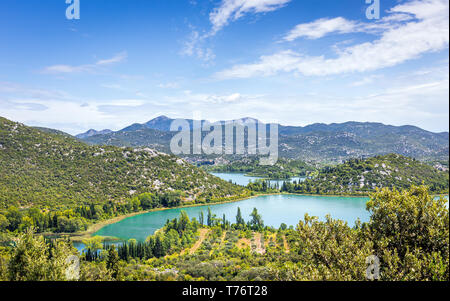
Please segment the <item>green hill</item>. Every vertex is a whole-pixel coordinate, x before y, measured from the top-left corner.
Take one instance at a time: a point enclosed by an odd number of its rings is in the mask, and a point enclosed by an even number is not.
[[[227,161],[227,157],[224,158],[224,163],[215,165],[204,165],[203,168],[208,171],[213,172],[245,173],[250,176],[269,178],[274,179],[286,179],[301,176],[305,176],[314,171],[315,171],[315,167],[308,164],[300,160],[287,159],[283,158],[279,158],[275,165],[269,166],[260,165],[259,162],[260,159],[256,156],[247,157],[236,159],[231,158]]]
[[[109,145],[123,147],[121,146],[134,147],[149,147],[166,153],[170,153],[170,141],[175,133],[169,132],[165,132],[157,130],[145,128],[140,128],[140,129],[125,131],[121,131],[104,134],[99,134],[87,137],[80,138],[86,143],[94,145]]]
[[[12,205],[24,208],[35,206],[54,209],[71,207],[78,204],[103,203],[128,199],[132,196],[147,192],[165,192],[176,191],[183,195],[183,200],[193,202],[212,201],[247,194],[246,190],[215,177],[174,156],[164,154],[148,148],[137,149],[109,146],[90,146],[70,136],[48,131],[44,131],[13,122],[0,117],[0,209]]]
[[[448,170],[443,171],[414,159],[395,154],[390,154],[364,159],[351,159],[342,164],[332,167],[323,168],[315,177],[297,185],[285,185],[284,190],[291,192],[322,193],[329,194],[356,194],[372,192],[379,188],[387,188],[405,189],[415,185],[419,185],[423,184],[427,185],[432,193],[448,193],[449,189],[449,175]]]

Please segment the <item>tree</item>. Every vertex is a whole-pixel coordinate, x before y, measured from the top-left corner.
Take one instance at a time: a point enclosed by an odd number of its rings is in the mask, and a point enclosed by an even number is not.
[[[199,222],[202,227],[204,224],[204,214],[202,209],[199,215]]]
[[[102,237],[98,236],[94,236],[96,237],[89,238],[82,241],[85,246],[85,249],[88,250],[93,253],[97,253],[97,251],[103,248],[103,246],[102,241],[103,241]]]
[[[245,222],[242,216],[241,212],[240,207],[238,207],[237,212],[236,219],[236,223],[238,226],[245,225]]]
[[[266,192],[268,188],[267,181],[263,181],[262,184],[262,189],[265,193]]]
[[[222,227],[225,229],[227,226],[227,222],[225,214],[223,214],[222,223]]]
[[[181,211],[181,214],[178,225],[178,231],[180,234],[187,229],[188,225],[190,224],[190,220],[186,212],[185,211]]]
[[[256,208],[255,207],[250,215],[252,218],[250,222],[250,223],[252,226],[252,228],[258,230],[264,227],[262,218],[260,214],[258,214],[258,212]]]
[[[67,257],[71,255],[71,248],[67,242],[60,240],[55,241],[51,246],[46,242],[42,236],[35,236],[35,229],[30,228],[14,240],[15,245],[13,249],[11,258],[8,264],[8,279],[11,281],[57,281],[66,280],[66,272],[69,266],[69,262],[67,262]]]
[[[8,226],[8,230],[12,231],[17,230],[22,221],[22,215],[18,209],[18,208],[11,206],[8,210],[6,216],[8,220],[9,224]]]
[[[207,226],[212,226],[212,213],[210,208],[208,206],[207,221]]]
[[[443,198],[435,199],[430,195],[427,186],[412,186],[409,190],[401,191],[384,189],[373,194],[366,207],[371,213],[371,218],[367,230],[369,239],[374,242],[375,254],[380,258],[381,266],[388,267],[382,270],[382,280],[449,280],[449,211],[446,204],[448,201]]]
[[[4,215],[0,214],[0,232],[4,232],[8,227],[9,226],[9,222],[7,218]]]
[[[119,258],[118,254],[114,245],[112,245],[108,252],[108,256],[106,264],[108,270],[110,271],[113,278],[117,279],[119,271]]]

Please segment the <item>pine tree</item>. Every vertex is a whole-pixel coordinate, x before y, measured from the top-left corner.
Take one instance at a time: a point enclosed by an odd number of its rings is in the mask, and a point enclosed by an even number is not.
[[[204,224],[204,216],[203,211],[202,209],[199,215],[199,221],[202,227]]]
[[[210,226],[212,226],[212,214],[210,208],[208,207],[207,221],[207,225]]]
[[[236,223],[239,227],[239,225],[244,225],[245,223],[244,219],[242,217],[241,211],[239,206],[238,208],[237,211],[236,219]]]
[[[109,270],[110,271],[113,278],[117,279],[117,278],[119,271],[119,257],[114,245],[112,245],[108,252],[108,258],[106,263],[108,271]]]

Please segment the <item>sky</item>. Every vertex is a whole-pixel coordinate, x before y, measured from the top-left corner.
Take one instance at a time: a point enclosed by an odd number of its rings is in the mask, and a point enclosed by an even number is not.
[[[160,115],[176,118],[201,118],[213,121],[253,117],[265,122],[303,126],[314,123],[337,123],[349,121],[378,122],[394,125],[413,125],[435,132],[449,131],[449,0],[380,0],[379,18],[368,18],[367,9],[373,4],[360,0],[79,0],[79,19],[67,19],[67,0],[1,0],[0,5],[0,116],[29,125],[55,128],[75,135],[92,128],[118,130],[133,123],[143,123]]]

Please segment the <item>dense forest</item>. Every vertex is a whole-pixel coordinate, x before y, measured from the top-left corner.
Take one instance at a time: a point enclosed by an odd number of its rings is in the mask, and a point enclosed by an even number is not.
[[[423,184],[427,185],[432,193],[441,194],[449,193],[449,175],[448,170],[439,170],[434,167],[411,158],[395,154],[388,154],[390,155],[379,156],[363,159],[351,159],[341,164],[334,166],[322,168],[316,175],[300,183],[291,183],[287,182],[281,187],[281,191],[295,193],[330,194],[337,195],[348,194],[367,194],[374,191],[378,188],[395,188],[400,189]]]

